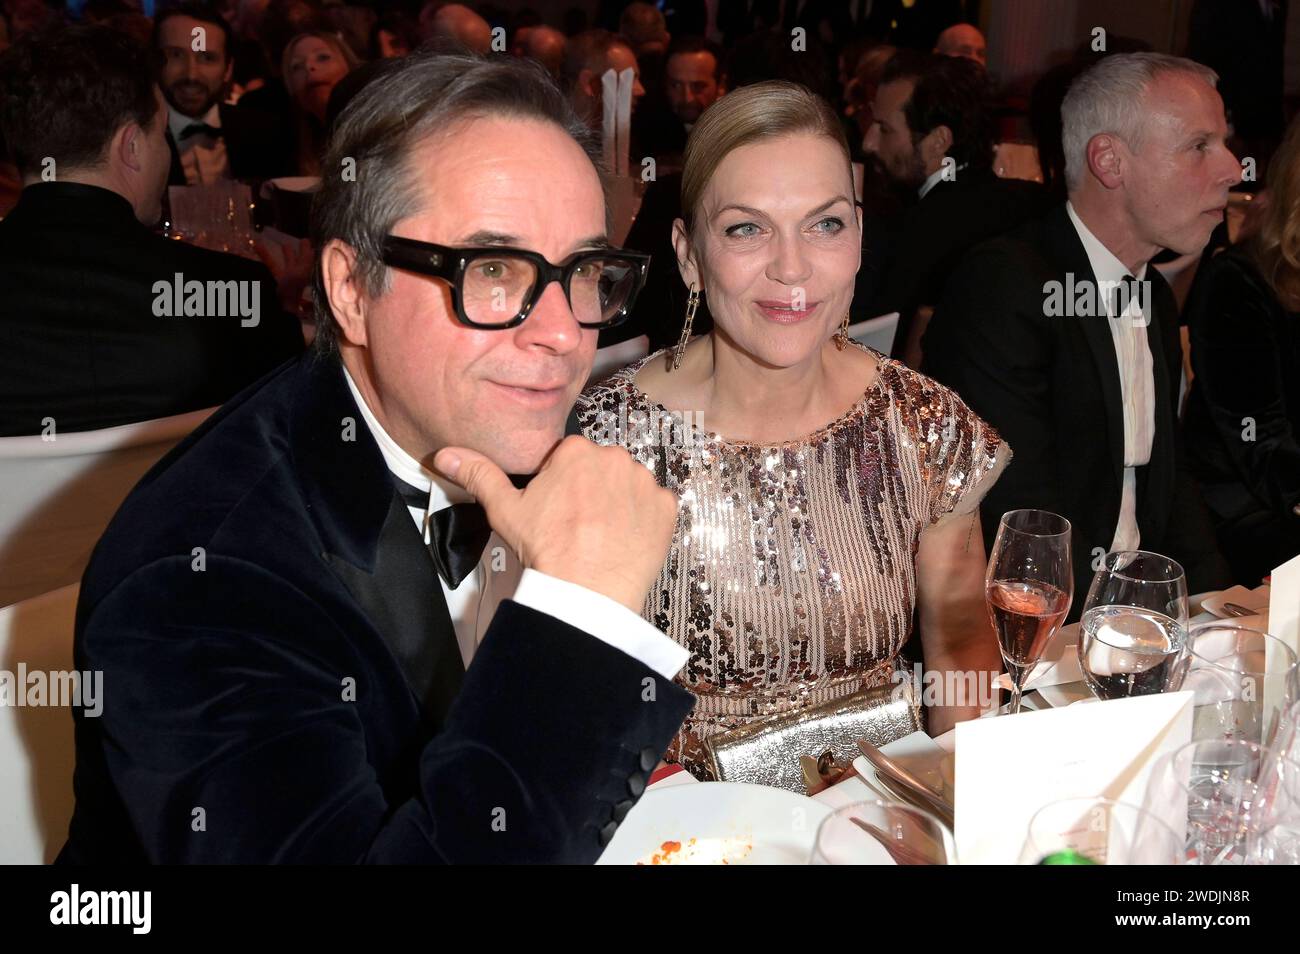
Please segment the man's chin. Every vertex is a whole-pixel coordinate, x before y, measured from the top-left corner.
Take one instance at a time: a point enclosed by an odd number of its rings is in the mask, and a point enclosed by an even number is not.
[[[501,437],[490,446],[476,448],[491,459],[507,474],[523,475],[534,474],[540,469],[548,456],[565,435],[563,424],[556,428],[533,431],[521,430]]]

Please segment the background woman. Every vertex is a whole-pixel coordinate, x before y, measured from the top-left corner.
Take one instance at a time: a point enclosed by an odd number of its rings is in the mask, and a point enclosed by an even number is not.
[[[1250,586],[1300,551],[1300,338],[1296,327],[1300,317],[1300,124],[1293,122],[1285,140],[1270,161],[1258,227],[1250,237],[1207,262],[1186,305],[1194,376],[1185,422],[1189,462],[1216,522],[1219,544],[1237,579]]]
[[[285,48],[282,60],[282,76],[292,103],[296,120],[298,172],[302,175],[317,175],[320,171],[320,161],[326,138],[325,115],[330,93],[339,81],[358,65],[357,57],[335,34],[324,31],[308,31],[295,36]]]

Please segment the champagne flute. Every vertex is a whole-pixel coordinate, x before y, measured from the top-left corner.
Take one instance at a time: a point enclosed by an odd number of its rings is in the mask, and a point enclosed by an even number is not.
[[[1069,611],[1073,593],[1073,576],[1071,554],[1071,528],[1069,520],[1047,511],[1027,509],[1005,513],[1001,519],[986,573],[986,600],[991,621],[998,636],[1001,653],[1013,686],[1008,715],[1019,712],[1024,682]]]
[[[1182,566],[1169,558],[1145,551],[1117,551],[1107,554],[1090,587],[1081,618],[1078,651],[1080,666],[1085,682],[1097,698],[1105,700],[1175,691],[1181,687],[1186,671],[1188,612],[1187,588]]]

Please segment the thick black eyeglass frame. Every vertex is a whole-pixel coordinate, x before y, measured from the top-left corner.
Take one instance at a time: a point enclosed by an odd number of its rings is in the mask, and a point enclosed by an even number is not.
[[[634,284],[625,303],[612,318],[597,323],[577,322],[583,328],[602,329],[613,327],[626,320],[640,290],[644,287],[650,261],[649,254],[613,247],[579,251],[557,266],[538,252],[509,246],[481,246],[451,247],[390,235],[383,240],[381,259],[385,264],[447,281],[450,285],[452,301],[459,321],[465,326],[487,330],[504,330],[518,326],[525,321],[551,283],[558,281],[568,300],[570,281],[575,270],[589,261],[613,257],[627,260],[635,269]],[[535,266],[538,277],[520,312],[506,323],[481,323],[470,319],[465,310],[461,292],[465,270],[471,261],[483,255],[497,255],[507,253],[524,258]]]

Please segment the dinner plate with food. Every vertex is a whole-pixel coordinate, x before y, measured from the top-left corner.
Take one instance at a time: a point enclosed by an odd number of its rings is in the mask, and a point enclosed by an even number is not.
[[[832,810],[818,801],[775,788],[741,783],[707,782],[649,790],[628,814],[597,863],[658,865],[681,864],[806,864],[810,858],[819,824]]]

